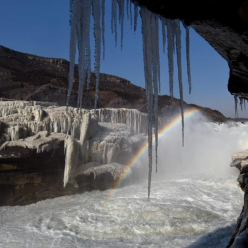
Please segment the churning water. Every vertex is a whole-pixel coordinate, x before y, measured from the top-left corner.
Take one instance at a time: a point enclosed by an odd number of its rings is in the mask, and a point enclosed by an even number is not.
[[[56,199],[43,201],[29,206],[21,207],[1,207],[0,212],[1,218],[0,247],[23,248],[66,247],[70,248],[77,247],[166,247],[170,248],[177,247],[225,247],[233,228],[233,224],[238,216],[242,206],[242,193],[235,183],[235,178],[206,178],[199,176],[195,178],[185,178],[154,182],[152,186],[153,191],[151,201],[147,202],[147,185],[135,185],[119,189],[111,200],[106,200],[110,191],[101,192],[97,191],[75,196],[61,197]],[[208,233],[209,234],[194,244],[196,240]]]
[[[188,125],[185,149],[181,153],[181,148],[174,148],[173,142],[180,142],[180,137],[174,136],[168,136],[167,140],[172,143],[168,146],[164,145],[162,140],[160,146],[160,159],[159,168],[163,176],[154,178],[152,185],[151,200],[147,201],[147,183],[133,185],[117,189],[112,199],[109,198],[110,190],[102,192],[98,191],[89,192],[81,195],[68,196],[40,202],[32,205],[21,207],[0,207],[0,247],[9,248],[30,248],[59,247],[63,248],[86,247],[108,247],[112,248],[131,247],[154,247],[179,248],[183,247],[196,248],[220,248],[225,247],[233,230],[236,220],[240,213],[243,202],[243,193],[237,185],[235,171],[229,170],[230,159],[231,153],[246,149],[246,143],[248,126],[241,124],[224,124],[220,125],[207,123],[196,125]],[[180,169],[174,169],[178,164]]]

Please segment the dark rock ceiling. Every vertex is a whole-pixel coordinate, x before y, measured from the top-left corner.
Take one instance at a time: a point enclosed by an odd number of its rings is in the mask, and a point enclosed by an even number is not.
[[[230,70],[230,76],[228,84],[228,89],[230,93],[242,97],[248,98],[248,0],[205,0],[201,1],[189,0],[168,0],[164,1],[144,0],[136,0],[135,2],[146,7],[153,12],[172,19],[178,18],[186,24],[189,25],[211,45],[228,63]]]

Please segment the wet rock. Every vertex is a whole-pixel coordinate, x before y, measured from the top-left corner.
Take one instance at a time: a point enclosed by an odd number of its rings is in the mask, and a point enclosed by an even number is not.
[[[233,162],[232,160],[231,166],[233,166],[239,169],[240,170],[240,174],[237,181],[238,181],[241,188],[245,193],[244,198],[244,206],[240,216],[237,221],[237,224],[229,243],[227,247],[228,248],[239,248],[248,247],[248,236],[247,232],[248,228],[248,172],[247,174],[248,168],[248,162],[247,158],[248,156],[248,152],[246,149],[246,151],[233,154],[232,157]]]

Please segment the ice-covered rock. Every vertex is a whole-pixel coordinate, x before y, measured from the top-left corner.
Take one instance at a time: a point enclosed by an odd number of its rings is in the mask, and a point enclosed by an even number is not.
[[[235,167],[240,170],[240,174],[237,180],[241,188],[245,193],[244,198],[244,206],[241,212],[240,216],[237,221],[236,227],[232,235],[231,239],[227,248],[236,248],[247,247],[248,241],[248,237],[247,233],[248,229],[248,150],[245,150],[245,151],[233,154],[232,157],[231,167]]]
[[[108,108],[104,109],[97,109],[96,112],[99,122],[106,122],[115,124],[118,123],[123,123],[127,125],[127,126],[130,130],[132,134],[146,133],[147,131],[147,115],[137,110],[133,109],[125,109],[123,108],[119,109]]]
[[[235,167],[240,170],[241,170],[244,165],[248,164],[247,160],[248,158],[248,150],[240,152],[237,153],[234,153],[232,156],[232,161],[230,165],[231,167]]]
[[[80,189],[81,190],[85,191],[86,190],[91,190],[98,189],[103,190],[108,189],[113,187],[116,181],[122,174],[125,168],[125,166],[121,164],[117,163],[112,163],[103,165],[99,165],[101,164],[95,162],[91,162],[84,165],[80,167],[79,168],[75,176],[75,183]],[[125,176],[124,183],[129,181],[131,174],[131,169],[129,172],[125,174]]]
[[[100,175],[106,173],[110,173],[115,181],[117,179],[121,176],[125,167],[124,165],[117,163],[113,163],[101,165],[97,163],[92,163],[92,162],[90,163],[85,165],[78,169],[76,176],[84,175],[88,176],[91,174],[93,174],[95,178]],[[131,170],[129,170],[126,176],[131,175]]]
[[[103,186],[100,182],[99,187],[103,188],[109,188],[118,177],[123,169],[131,160],[134,155],[147,139],[146,133],[146,115],[136,110],[126,109],[100,109],[95,111],[88,110],[53,106],[35,105],[28,102],[0,102],[0,170],[11,170],[11,184],[14,189],[7,188],[6,195],[8,199],[10,192],[23,193],[25,188],[34,183],[34,181],[26,181],[25,178],[27,167],[30,173],[36,173],[41,178],[40,183],[40,189],[45,191],[39,195],[46,198],[44,195],[48,188],[53,188],[56,192],[53,196],[67,194],[69,190],[74,193],[82,190],[80,182],[78,190],[75,179],[79,170],[84,171],[92,172],[88,167],[89,163],[93,163],[98,164],[97,171],[98,179],[106,181]],[[59,186],[47,185],[41,182],[46,181],[46,175],[52,176],[53,172],[57,177],[59,174]],[[25,182],[22,191],[15,185],[15,180],[23,176],[24,176],[22,181]],[[86,177],[87,173],[82,176],[87,181],[96,179],[88,176]],[[66,187],[62,193],[62,186]],[[7,176],[3,181],[8,185],[6,181]],[[48,179],[50,185],[53,181]],[[17,169],[21,173],[17,175]],[[32,201],[32,196],[28,199]]]

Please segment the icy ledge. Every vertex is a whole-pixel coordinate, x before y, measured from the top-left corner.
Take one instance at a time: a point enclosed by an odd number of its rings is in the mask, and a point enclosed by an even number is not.
[[[95,115],[94,111],[84,110],[79,111],[73,108],[51,106],[47,107],[33,106],[26,102],[0,102],[1,115],[0,120],[0,170],[6,171],[11,169],[14,174],[17,170],[22,171],[24,167],[33,172],[37,172],[57,170],[64,170],[63,176],[59,175],[65,191],[73,185],[77,187],[77,183],[75,180],[75,174],[80,182],[85,181],[82,185],[89,183],[89,175],[92,175],[93,179],[102,178],[102,174],[107,173],[111,176],[108,179],[112,184],[137,151],[147,139],[146,134],[142,133],[146,128],[146,115],[136,110],[124,109],[101,109],[97,110]],[[94,177],[95,165],[91,168],[88,168],[89,163],[96,163],[99,167]],[[13,173],[11,185],[15,185],[14,175]],[[64,156],[64,162],[60,161]],[[84,171],[87,166],[88,172]],[[112,187],[111,183],[107,186]]]

